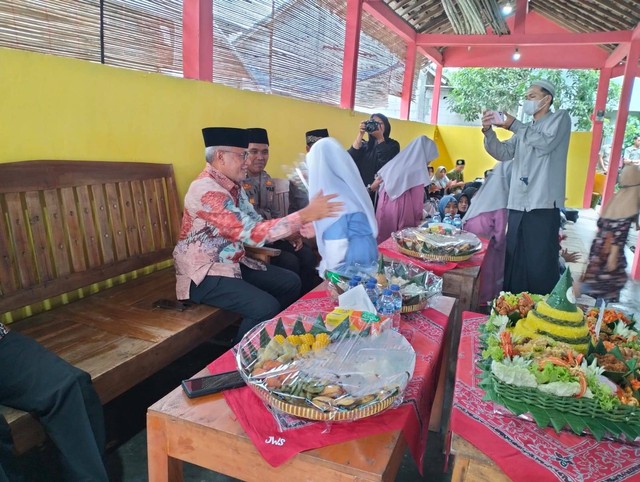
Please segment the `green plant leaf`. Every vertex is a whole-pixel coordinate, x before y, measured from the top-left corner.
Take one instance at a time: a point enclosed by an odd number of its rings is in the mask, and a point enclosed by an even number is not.
[[[322,318],[322,316],[318,316],[314,322],[314,323],[311,328],[310,333],[314,335],[317,335],[321,333],[329,333],[329,332]]]
[[[350,323],[348,318],[347,318],[336,326],[331,332],[330,336],[332,341],[339,340],[348,334],[349,332]]]
[[[566,424],[567,426],[567,421],[563,414],[556,410],[551,410],[549,416],[550,414],[550,420],[551,424],[555,430],[558,434]]]
[[[537,425],[543,428],[547,427],[550,423],[550,419],[549,415],[546,410],[539,407],[530,407],[529,410]]]
[[[293,327],[292,334],[297,335],[302,335],[306,333],[303,322],[302,323],[302,319],[300,316],[295,322]]]
[[[260,333],[260,347],[262,348],[266,348],[266,347],[269,343],[271,341],[271,337],[267,331],[266,328],[263,328]]]
[[[596,440],[600,441],[605,434],[608,430],[606,426],[601,423],[598,419],[592,418],[584,419],[589,430]]]
[[[570,413],[565,413],[564,417],[571,428],[573,432],[579,435],[582,434],[586,425],[584,418]]]
[[[274,336],[277,335],[281,335],[285,337],[286,338],[287,337],[287,333],[284,326],[282,318],[279,318],[276,324],[276,326],[274,330]]]

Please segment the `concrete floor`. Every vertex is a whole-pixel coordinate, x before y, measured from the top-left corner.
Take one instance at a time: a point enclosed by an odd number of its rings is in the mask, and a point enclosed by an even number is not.
[[[184,357],[106,406],[105,413],[109,444],[108,451],[108,466],[111,480],[115,482],[147,482],[146,432],[144,428],[146,408],[180,383],[182,379],[190,377],[222,353],[225,349],[211,343],[205,343]],[[448,471],[443,471],[445,461],[442,453],[443,439],[442,434],[430,432],[425,459],[424,476],[421,476],[410,455],[405,455],[396,480],[400,482],[451,481],[451,462]],[[596,210],[580,210],[578,222],[565,225],[567,238],[563,243],[564,248],[581,253],[581,261],[569,264],[575,278],[579,278],[585,267],[592,240],[595,234],[597,215]],[[25,480],[29,482],[56,482],[61,480],[57,467],[54,449],[48,444],[19,458],[18,462],[25,474]],[[231,481],[235,479],[186,464],[184,481],[188,482]],[[640,313],[640,283],[628,281],[620,300]],[[637,232],[633,231],[627,246],[636,246]],[[633,258],[632,251],[628,247],[625,251],[630,266]]]

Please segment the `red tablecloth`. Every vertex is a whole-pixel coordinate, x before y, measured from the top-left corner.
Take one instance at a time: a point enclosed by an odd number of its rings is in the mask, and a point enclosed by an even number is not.
[[[418,467],[422,470],[431,408],[437,385],[444,336],[448,317],[431,307],[419,312],[402,315],[401,332],[416,350],[416,364],[413,377],[406,388],[403,402],[398,408],[388,410],[376,416],[352,422],[333,423],[303,422],[300,427],[281,431],[275,418],[262,401],[247,387],[224,392],[225,399],[245,431],[263,457],[273,466],[278,466],[300,452],[384,432],[402,429],[406,440]],[[311,292],[282,313],[314,313],[331,311],[336,305],[326,290]],[[235,368],[232,352],[228,352],[208,366],[212,374]]]
[[[475,362],[478,351],[477,325],[485,320],[487,316],[466,312],[463,315],[463,325],[458,355],[455,391],[451,421],[451,430],[471,443],[489,457],[514,481],[547,481],[551,480],[574,481],[601,481],[640,480],[640,447],[608,441],[598,442],[590,436],[578,436],[569,432],[556,433],[552,428],[541,429],[534,423],[511,416],[495,414],[493,402],[481,401],[484,393],[477,385]]]
[[[483,261],[488,244],[487,240],[480,238],[482,242],[482,249],[468,260],[460,262],[433,262],[406,255],[400,252],[397,244],[392,238],[388,238],[378,246],[379,252],[386,256],[405,262],[410,263],[430,271],[439,276],[441,276],[446,272],[453,269],[458,268],[481,266]]]

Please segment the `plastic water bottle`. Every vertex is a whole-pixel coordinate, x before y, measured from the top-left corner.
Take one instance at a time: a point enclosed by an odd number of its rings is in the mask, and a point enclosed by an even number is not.
[[[394,305],[393,330],[399,331],[400,327],[400,322],[402,310],[402,297],[399,285],[394,284],[389,287],[392,293],[392,298]]]
[[[357,284],[361,284],[362,280],[362,277],[358,275],[356,275],[352,277],[352,280],[356,280],[357,282]]]
[[[376,281],[373,279],[369,279],[366,284],[365,291],[371,301],[376,308],[376,311],[378,308],[378,292],[376,286]]]
[[[455,228],[460,229],[462,228],[462,222],[460,214],[456,214],[453,219],[452,223]]]
[[[394,321],[395,311],[395,306],[391,289],[383,289],[382,295],[379,299],[378,310],[379,314],[390,319],[392,324],[392,329],[396,330]]]
[[[352,277],[349,281],[349,286],[348,290],[350,290],[353,288],[354,288],[359,285],[359,282],[353,278]]]
[[[439,223],[441,222],[441,218],[440,214],[436,212],[431,218],[433,223]]]
[[[381,298],[382,293],[381,289],[378,286],[378,282],[376,278],[372,277],[367,280],[367,284],[371,283],[372,284],[376,294],[376,298],[379,300],[380,296]]]
[[[452,219],[449,213],[447,213],[444,218],[443,223],[448,224],[452,224]]]

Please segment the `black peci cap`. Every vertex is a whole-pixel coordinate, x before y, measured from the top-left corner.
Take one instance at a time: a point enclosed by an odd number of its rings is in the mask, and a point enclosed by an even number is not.
[[[202,131],[205,147],[209,147],[224,146],[246,148],[248,147],[248,138],[246,129],[223,127],[208,127],[202,129]]]
[[[328,129],[317,129],[306,132],[305,136],[307,145],[311,145],[323,138],[329,137]]]
[[[247,130],[248,136],[248,143],[266,144],[269,145],[267,130],[262,128],[249,128],[245,130]]]
[[[461,165],[465,165],[465,160],[463,159],[459,159],[455,161],[457,166]]]

